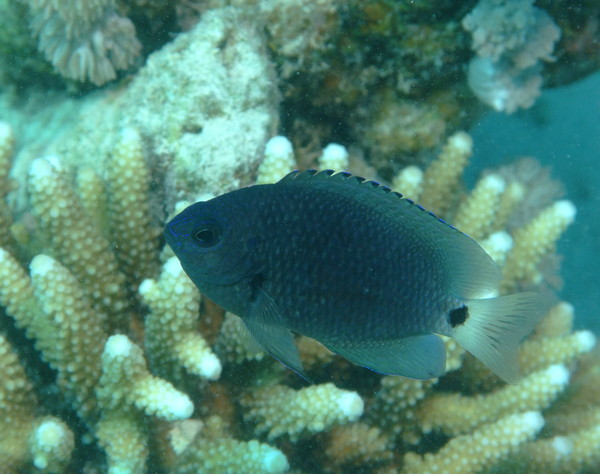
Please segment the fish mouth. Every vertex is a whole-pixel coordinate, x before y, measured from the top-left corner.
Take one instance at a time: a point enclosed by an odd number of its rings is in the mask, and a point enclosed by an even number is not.
[[[165,226],[163,234],[168,245],[173,249],[178,249],[182,247],[181,242],[177,240],[177,237],[181,235],[175,232],[169,223]]]

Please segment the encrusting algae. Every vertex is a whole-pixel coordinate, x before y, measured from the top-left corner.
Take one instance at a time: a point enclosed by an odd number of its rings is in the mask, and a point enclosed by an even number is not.
[[[452,340],[444,338],[447,354],[446,374],[434,379],[418,380],[376,374],[348,363],[309,338],[298,337],[299,355],[313,384],[307,386],[294,374],[250,345],[238,319],[202,297],[167,248],[161,252],[157,231],[144,213],[120,214],[138,203],[148,202],[150,172],[145,166],[141,138],[134,130],[126,130],[116,145],[115,160],[127,153],[137,155],[120,163],[121,173],[138,182],[125,181],[111,172],[102,177],[81,169],[73,176],[64,173],[59,157],[40,157],[31,164],[28,183],[32,217],[3,215],[0,256],[0,304],[36,348],[11,341],[19,334],[4,320],[0,343],[0,449],[4,472],[181,472],[349,472],[476,472],[498,468],[506,472],[529,472],[540,469],[555,472],[593,471],[600,463],[600,400],[595,389],[600,380],[600,365],[592,332],[572,330],[573,306],[562,301],[553,305],[518,351],[522,380],[516,385],[507,385]],[[518,229],[497,226],[497,218],[516,206],[513,191],[520,181],[490,174],[466,194],[457,185],[470,153],[470,138],[462,132],[450,139],[432,169],[401,171],[397,181],[413,183],[409,196],[451,196],[451,205],[430,203],[445,220],[467,226],[503,269],[502,293],[514,289],[537,289],[545,276],[538,263],[553,252],[557,240],[576,214],[568,200],[552,204]],[[0,124],[0,188],[5,195],[13,187],[7,177],[14,138],[10,126]],[[287,145],[268,149],[282,161],[271,169],[289,168],[292,147]],[[122,204],[108,201],[106,191],[125,187]],[[45,379],[35,374],[40,359],[54,370]],[[445,160],[461,155],[444,180]],[[127,236],[128,245],[112,248],[115,235]],[[340,149],[333,149],[335,160],[345,159]]]

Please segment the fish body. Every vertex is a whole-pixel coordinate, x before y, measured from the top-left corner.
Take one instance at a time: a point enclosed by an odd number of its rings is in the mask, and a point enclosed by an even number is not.
[[[537,319],[534,296],[523,294],[499,298],[487,298],[497,287],[501,275],[494,262],[472,239],[407,199],[383,186],[343,173],[309,171],[291,173],[277,183],[243,188],[188,207],[166,225],[165,236],[189,276],[203,293],[226,309],[240,316],[254,337],[269,353],[305,377],[293,337],[293,332],[310,337],[351,361],[379,372],[423,379],[442,375],[445,365],[445,348],[437,333],[454,337],[507,381],[516,381],[515,349],[520,339],[530,330]]]

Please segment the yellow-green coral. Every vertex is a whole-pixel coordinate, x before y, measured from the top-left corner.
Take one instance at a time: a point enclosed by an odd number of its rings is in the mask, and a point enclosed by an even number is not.
[[[90,295],[94,301],[96,309],[101,313],[106,312],[114,318],[118,315],[122,316],[122,312],[126,305],[125,277],[119,267],[115,256],[110,250],[110,244],[85,212],[77,196],[64,176],[60,162],[56,157],[35,159],[31,166],[28,181],[32,210],[42,230],[49,240],[53,250],[62,263],[67,266],[74,276],[80,280],[82,285],[91,289]],[[112,321],[108,324],[122,325],[123,321]]]
[[[528,412],[510,415],[495,422],[484,426],[470,434],[456,437],[449,441],[441,450],[434,454],[425,454],[422,458],[412,453],[407,454],[404,459],[405,466],[402,472],[423,474],[438,472],[463,474],[479,472],[485,468],[489,468],[515,451],[517,446],[533,439],[542,427],[544,422],[543,418],[539,412]]]
[[[321,385],[313,385],[297,391],[285,386],[265,387],[247,395],[243,403],[247,410],[244,417],[256,423],[256,432],[261,433],[266,432],[269,439],[274,439],[285,434],[295,439],[304,434],[320,432],[336,424],[355,420],[363,414],[364,402],[357,393],[340,389],[329,383]]]
[[[4,336],[0,333],[0,368],[2,375],[0,379],[0,425],[4,435],[0,439],[0,457],[4,460],[5,468],[11,471],[16,471],[23,460],[28,458],[26,441],[31,431],[36,403],[32,390],[32,384],[28,379],[23,368],[19,363],[17,356]]]
[[[83,417],[89,416],[93,418],[92,414],[96,409],[93,393],[100,376],[100,359],[102,348],[107,336],[103,328],[102,317],[94,312],[87,297],[71,273],[59,263],[46,255],[37,255],[30,264],[32,284],[35,296],[40,304],[41,310],[35,317],[30,327],[36,339],[36,346],[42,352],[44,359],[60,373],[57,382],[59,387],[64,390],[71,402]]]
[[[575,206],[569,201],[563,200],[555,203],[543,211],[530,223],[525,227],[517,231],[514,237],[514,246],[507,259],[504,269],[504,278],[501,287],[504,292],[509,292],[515,289],[520,284],[538,284],[541,280],[541,275],[537,267],[542,258],[552,251],[559,237],[574,220],[576,213]]]
[[[169,383],[159,378],[152,376],[148,370],[142,350],[123,335],[114,335],[107,340],[102,356],[102,371],[98,391],[98,396],[103,406],[108,410],[125,409],[134,406],[150,415],[156,416],[169,420],[177,420],[187,418],[193,413],[193,404],[187,395],[178,391]]]
[[[540,411],[548,407],[566,387],[569,379],[569,373],[563,365],[552,365],[546,369],[536,372],[524,379],[517,385],[507,386],[490,394],[484,394],[471,397],[455,393],[449,394],[436,394],[423,401],[418,410],[416,417],[419,424],[425,432],[433,430],[438,430],[452,436],[468,432],[482,424],[498,420],[512,413],[529,411],[533,410]],[[526,398],[523,393],[527,394]]]
[[[33,392],[33,388],[8,341],[0,334],[0,396],[0,428],[2,432],[0,439],[0,457],[3,469],[10,473],[22,472],[21,467],[28,462],[40,472],[61,472],[69,464],[74,446],[74,435],[63,421],[51,416],[37,417],[36,402]]]
[[[150,223],[149,189],[149,172],[144,159],[142,144],[142,140],[138,131],[133,128],[126,128],[122,132],[112,154],[107,163],[108,200],[111,217],[112,238],[116,249],[116,253],[126,274],[130,275],[133,281],[137,282],[146,277],[151,277],[157,272],[158,262],[156,257],[158,246],[157,237],[160,231]]]
[[[96,435],[100,447],[106,452],[109,474],[132,473],[144,473],[149,451],[148,429],[138,413],[124,409],[122,410],[107,410],[103,415],[97,426]]]
[[[148,465],[170,472],[283,472],[290,463],[293,470],[370,470],[420,472],[436,468],[444,472],[473,472],[483,469],[548,466],[552,457],[563,471],[592,468],[599,462],[597,429],[600,403],[593,389],[600,381],[600,364],[589,353],[595,341],[589,332],[572,330],[573,307],[563,302],[553,307],[521,348],[519,358],[524,379],[516,386],[507,386],[451,340],[446,340],[447,373],[438,379],[419,381],[375,374],[345,362],[308,338],[297,339],[306,370],[318,383],[304,388],[297,376],[248,343],[241,319],[228,315],[200,295],[174,258],[132,236],[135,250],[128,255],[147,255],[152,262],[163,261],[162,274],[148,274],[136,293],[125,281],[139,278],[122,257],[118,259],[108,238],[119,226],[120,210],[108,201],[122,183],[114,173],[97,174],[85,166],[68,175],[54,158],[40,158],[33,163],[29,183],[35,226],[26,220],[22,224],[33,230],[32,241],[20,239],[16,253],[0,248],[0,304],[42,351],[42,357],[59,370],[52,386],[77,409],[77,416],[65,414],[43,395],[39,401],[32,395],[39,382],[26,376],[8,345],[0,344],[0,374],[13,384],[0,383],[10,402],[0,406],[13,438],[0,442],[0,451],[14,471],[39,467],[50,471],[82,467],[78,451],[69,459],[70,440],[84,430],[85,442],[93,444],[98,454],[87,460],[86,468],[112,472],[144,473]],[[460,141],[441,154],[463,153],[459,169],[439,167],[439,181],[413,178],[401,172],[397,182],[412,183],[411,198],[436,185],[455,200],[443,213],[458,220],[476,236],[502,268],[519,244],[520,228],[505,228],[518,199],[508,196],[513,182],[505,177],[505,191],[485,177],[475,191],[465,196],[458,183],[471,144],[467,135],[459,134]],[[132,186],[132,202],[147,202],[145,186]],[[129,151],[118,141],[124,155],[137,157],[139,166],[146,167],[140,148]],[[146,214],[138,227],[148,230],[149,241],[156,238]],[[102,297],[103,288],[118,283],[115,293]],[[33,256],[29,277],[23,256]],[[273,171],[271,180],[277,180],[288,170]],[[542,432],[538,410],[548,421]],[[75,450],[81,450],[84,436],[75,442]],[[133,131],[131,146],[141,144]],[[443,182],[445,171],[455,178]],[[529,261],[537,273],[539,262]],[[109,269],[96,267],[107,262]]]
[[[292,145],[288,139],[282,136],[275,136],[268,141],[265,147],[264,157],[258,169],[257,184],[269,184],[277,181],[294,169],[295,165],[294,156]]]
[[[200,300],[200,293],[185,273],[176,257],[172,257],[165,263],[159,281],[145,280],[138,290],[151,309],[145,323],[145,344],[150,356],[150,360],[154,370],[163,377],[174,379],[180,379],[184,377],[179,371],[182,366],[190,373],[212,380],[218,379],[221,373],[221,364],[197,329]]]
[[[91,167],[82,167],[77,170],[76,181],[76,191],[87,214],[92,220],[98,229],[104,229],[108,232],[107,226],[108,220],[108,204],[106,196],[105,183],[97,173]]]
[[[4,199],[11,188],[11,184],[8,178],[11,166],[11,161],[15,143],[15,139],[13,129],[8,123],[0,121],[0,195],[3,199],[0,199],[0,246],[12,247],[13,242],[12,237],[9,231],[12,223],[12,219],[10,211]]]
[[[348,159],[348,151],[341,145],[334,143],[329,143],[323,150],[321,155],[318,159],[319,169],[331,169],[337,171],[343,171],[348,169],[349,162]]]
[[[191,474],[199,472],[242,472],[250,474],[279,473],[286,471],[289,465],[285,455],[277,449],[254,440],[247,442],[240,441],[228,438],[212,439],[205,439],[200,437],[183,452],[174,471],[181,474]]]
[[[466,132],[458,132],[450,137],[444,146],[439,156],[425,171],[423,177],[422,189],[419,202],[422,206],[431,211],[442,215],[450,206],[452,202],[452,194],[455,190],[469,159],[472,152],[472,139]],[[402,192],[401,188],[397,191]]]
[[[460,204],[453,222],[455,226],[475,240],[479,240],[488,235],[498,212],[500,201],[505,189],[505,184],[503,179],[499,176],[490,174],[479,181],[470,195]]]
[[[37,337],[32,328],[32,323],[37,314],[40,310],[39,306],[35,300],[33,290],[29,276],[16,259],[9,252],[0,247],[0,303],[4,306],[6,313],[14,318],[17,325],[25,329],[30,333],[30,337]]]

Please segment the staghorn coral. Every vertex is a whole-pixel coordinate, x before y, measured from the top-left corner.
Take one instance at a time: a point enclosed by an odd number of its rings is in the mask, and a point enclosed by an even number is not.
[[[266,143],[265,148],[264,157],[258,169],[258,175],[256,180],[256,184],[264,184],[273,183],[294,169],[295,163],[292,145],[290,141],[285,137],[281,136],[274,136]]]
[[[524,379],[517,385],[503,387],[489,394],[468,397],[458,394],[437,394],[428,398],[421,403],[416,414],[416,420],[425,432],[436,430],[451,436],[467,433],[486,423],[494,422],[512,413],[534,410],[542,410],[548,407],[568,385],[569,373],[564,365],[552,365],[546,369],[533,373]],[[523,392],[527,393],[527,397],[522,396]]]
[[[92,225],[91,218],[86,214],[73,189],[67,182],[62,165],[56,157],[34,159],[29,171],[28,187],[32,210],[43,233],[50,241],[56,255],[85,286],[93,286],[91,293],[95,308],[101,314],[107,311],[111,319],[106,324],[117,326],[124,324],[122,318],[117,319],[122,313],[127,304],[124,275],[118,267],[117,259],[110,249],[110,243],[102,234],[102,230]]]
[[[585,407],[600,407],[595,390],[600,373],[597,355],[585,357],[594,340],[571,329],[572,309],[567,303],[553,307],[521,351],[523,379],[519,385],[507,386],[450,341],[446,341],[448,355],[447,374],[435,380],[421,381],[381,376],[351,365],[305,341],[300,342],[308,373],[318,383],[305,388],[295,374],[268,358],[241,350],[233,316],[224,316],[196,292],[167,251],[149,250],[143,243],[147,235],[132,235],[140,253],[150,252],[153,261],[163,260],[162,275],[156,266],[137,292],[118,297],[115,319],[123,322],[119,330],[102,323],[106,309],[97,298],[106,274],[84,265],[90,274],[72,283],[78,263],[63,249],[67,238],[82,260],[101,247],[104,261],[116,262],[112,281],[125,282],[125,259],[118,259],[112,246],[88,244],[90,234],[105,239],[118,219],[104,189],[114,189],[112,173],[85,175],[89,162],[81,163],[75,173],[66,173],[52,160],[42,158],[32,163],[29,210],[33,210],[32,240],[17,240],[18,252],[0,251],[0,303],[34,342],[43,347],[48,345],[36,329],[44,316],[53,318],[46,333],[61,342],[48,349],[48,361],[58,367],[58,376],[49,383],[62,400],[79,400],[77,413],[65,411],[63,402],[50,396],[38,379],[18,368],[17,358],[0,352],[1,379],[18,382],[10,396],[11,423],[6,428],[14,447],[10,468],[15,472],[53,463],[36,449],[28,450],[33,418],[51,413],[78,438],[72,458],[60,461],[74,471],[145,472],[147,466],[166,472],[239,472],[243,467],[254,472],[311,471],[333,470],[422,472],[429,468],[452,472],[521,466],[534,451],[542,467],[546,455],[556,457],[557,436],[566,441],[560,463],[561,470],[592,469],[598,464],[598,418],[588,416],[587,424],[577,424]],[[495,220],[488,206],[502,208],[502,195],[462,191],[459,184],[464,162],[457,167],[434,165],[436,178],[415,186],[415,193],[441,191],[452,199],[442,207],[449,221],[468,207],[484,221]],[[188,369],[185,355],[200,356],[214,343],[223,369],[218,380],[207,379]],[[455,412],[444,411],[444,400],[457,400],[481,416],[447,421]],[[480,229],[482,242],[501,232],[515,236],[530,222],[506,230],[487,222]],[[197,352],[177,349],[179,342],[202,335]],[[465,162],[470,148],[470,137],[461,133],[457,151]],[[148,202],[151,198],[134,185],[132,202]],[[62,368],[49,354],[67,356],[73,365]],[[32,253],[36,253],[29,277],[23,265]],[[82,360],[92,368],[80,378]],[[504,176],[506,194],[515,179]],[[143,159],[148,172],[162,172]],[[38,355],[24,354],[27,367]],[[65,201],[74,214],[63,217]],[[131,231],[147,232],[147,225],[139,225]],[[434,405],[439,416],[426,415]],[[59,429],[44,429],[43,433],[58,433]],[[79,230],[82,219],[87,226],[84,232]],[[526,239],[541,238],[526,232]],[[6,176],[0,186],[9,188]],[[40,238],[48,232],[55,237]]]
[[[148,370],[142,350],[123,335],[114,335],[107,340],[102,355],[102,375],[98,387],[98,397],[107,411],[124,410],[133,406],[150,415],[158,416],[168,420],[176,420],[189,418],[193,411],[193,404],[187,395],[177,391],[171,384],[159,378],[152,376]]]
[[[145,321],[145,344],[150,355],[154,371],[164,377],[174,380],[182,380],[186,374],[179,371],[184,366],[188,372],[210,380],[217,380],[221,373],[222,366],[202,336],[196,331],[200,298],[199,292],[184,272],[176,257],[172,257],[165,263],[159,280],[144,280],[138,291],[150,307],[151,311]]]
[[[142,140],[138,131],[133,128],[125,128],[121,133],[114,150],[106,166],[107,179],[108,213],[113,217],[110,222],[112,239],[116,248],[117,255],[130,280],[137,283],[143,278],[154,275],[157,270],[158,261],[156,257],[160,230],[150,222],[150,212],[148,199],[149,191],[149,172],[144,159]]]
[[[228,438],[214,439],[206,439],[199,436],[196,441],[183,452],[174,471],[181,474],[203,472],[244,472],[249,474],[278,473],[286,471],[289,467],[288,461],[282,452],[270,446],[254,440],[248,442],[244,442]]]
[[[514,246],[507,258],[504,268],[504,279],[500,287],[506,292],[510,292],[520,285],[524,285],[541,282],[542,276],[537,267],[544,256],[551,252],[558,238],[575,219],[576,211],[575,207],[570,201],[562,200],[556,202],[544,210],[526,226],[514,233]]]
[[[466,132],[459,132],[449,137],[438,158],[424,171],[421,188],[418,192],[421,197],[419,202],[425,208],[443,216],[445,211],[450,207],[452,194],[456,189],[460,178],[467,164],[472,152],[472,139]]]
[[[274,439],[285,434],[294,440],[303,435],[322,431],[337,424],[355,420],[363,414],[364,402],[357,393],[345,390],[341,390],[330,384],[315,385],[296,391],[288,387],[283,386],[265,387],[250,394],[241,402],[247,409],[244,417],[257,423],[256,431],[260,433],[267,432],[268,439]]]
[[[347,169],[349,164],[348,159],[348,151],[341,145],[334,143],[330,143],[324,148],[322,153],[318,160],[320,169],[330,169],[342,171]]]
[[[68,465],[74,446],[74,438],[73,434],[63,421],[49,416],[39,418],[36,414],[36,401],[33,392],[33,387],[10,344],[2,334],[0,334],[0,372],[2,376],[0,386],[0,426],[4,434],[0,442],[0,457],[2,461],[3,468],[15,473],[26,459],[41,472],[58,472],[62,470]]]
[[[534,438],[538,431],[542,428],[544,421],[541,413],[532,411],[508,416],[494,423],[488,424],[468,435],[459,436],[451,440],[437,454],[427,454],[421,458],[417,455],[410,453],[405,456],[405,467],[402,472],[409,473],[426,473],[442,471],[448,473],[475,473],[490,467],[516,450],[516,447]]]

